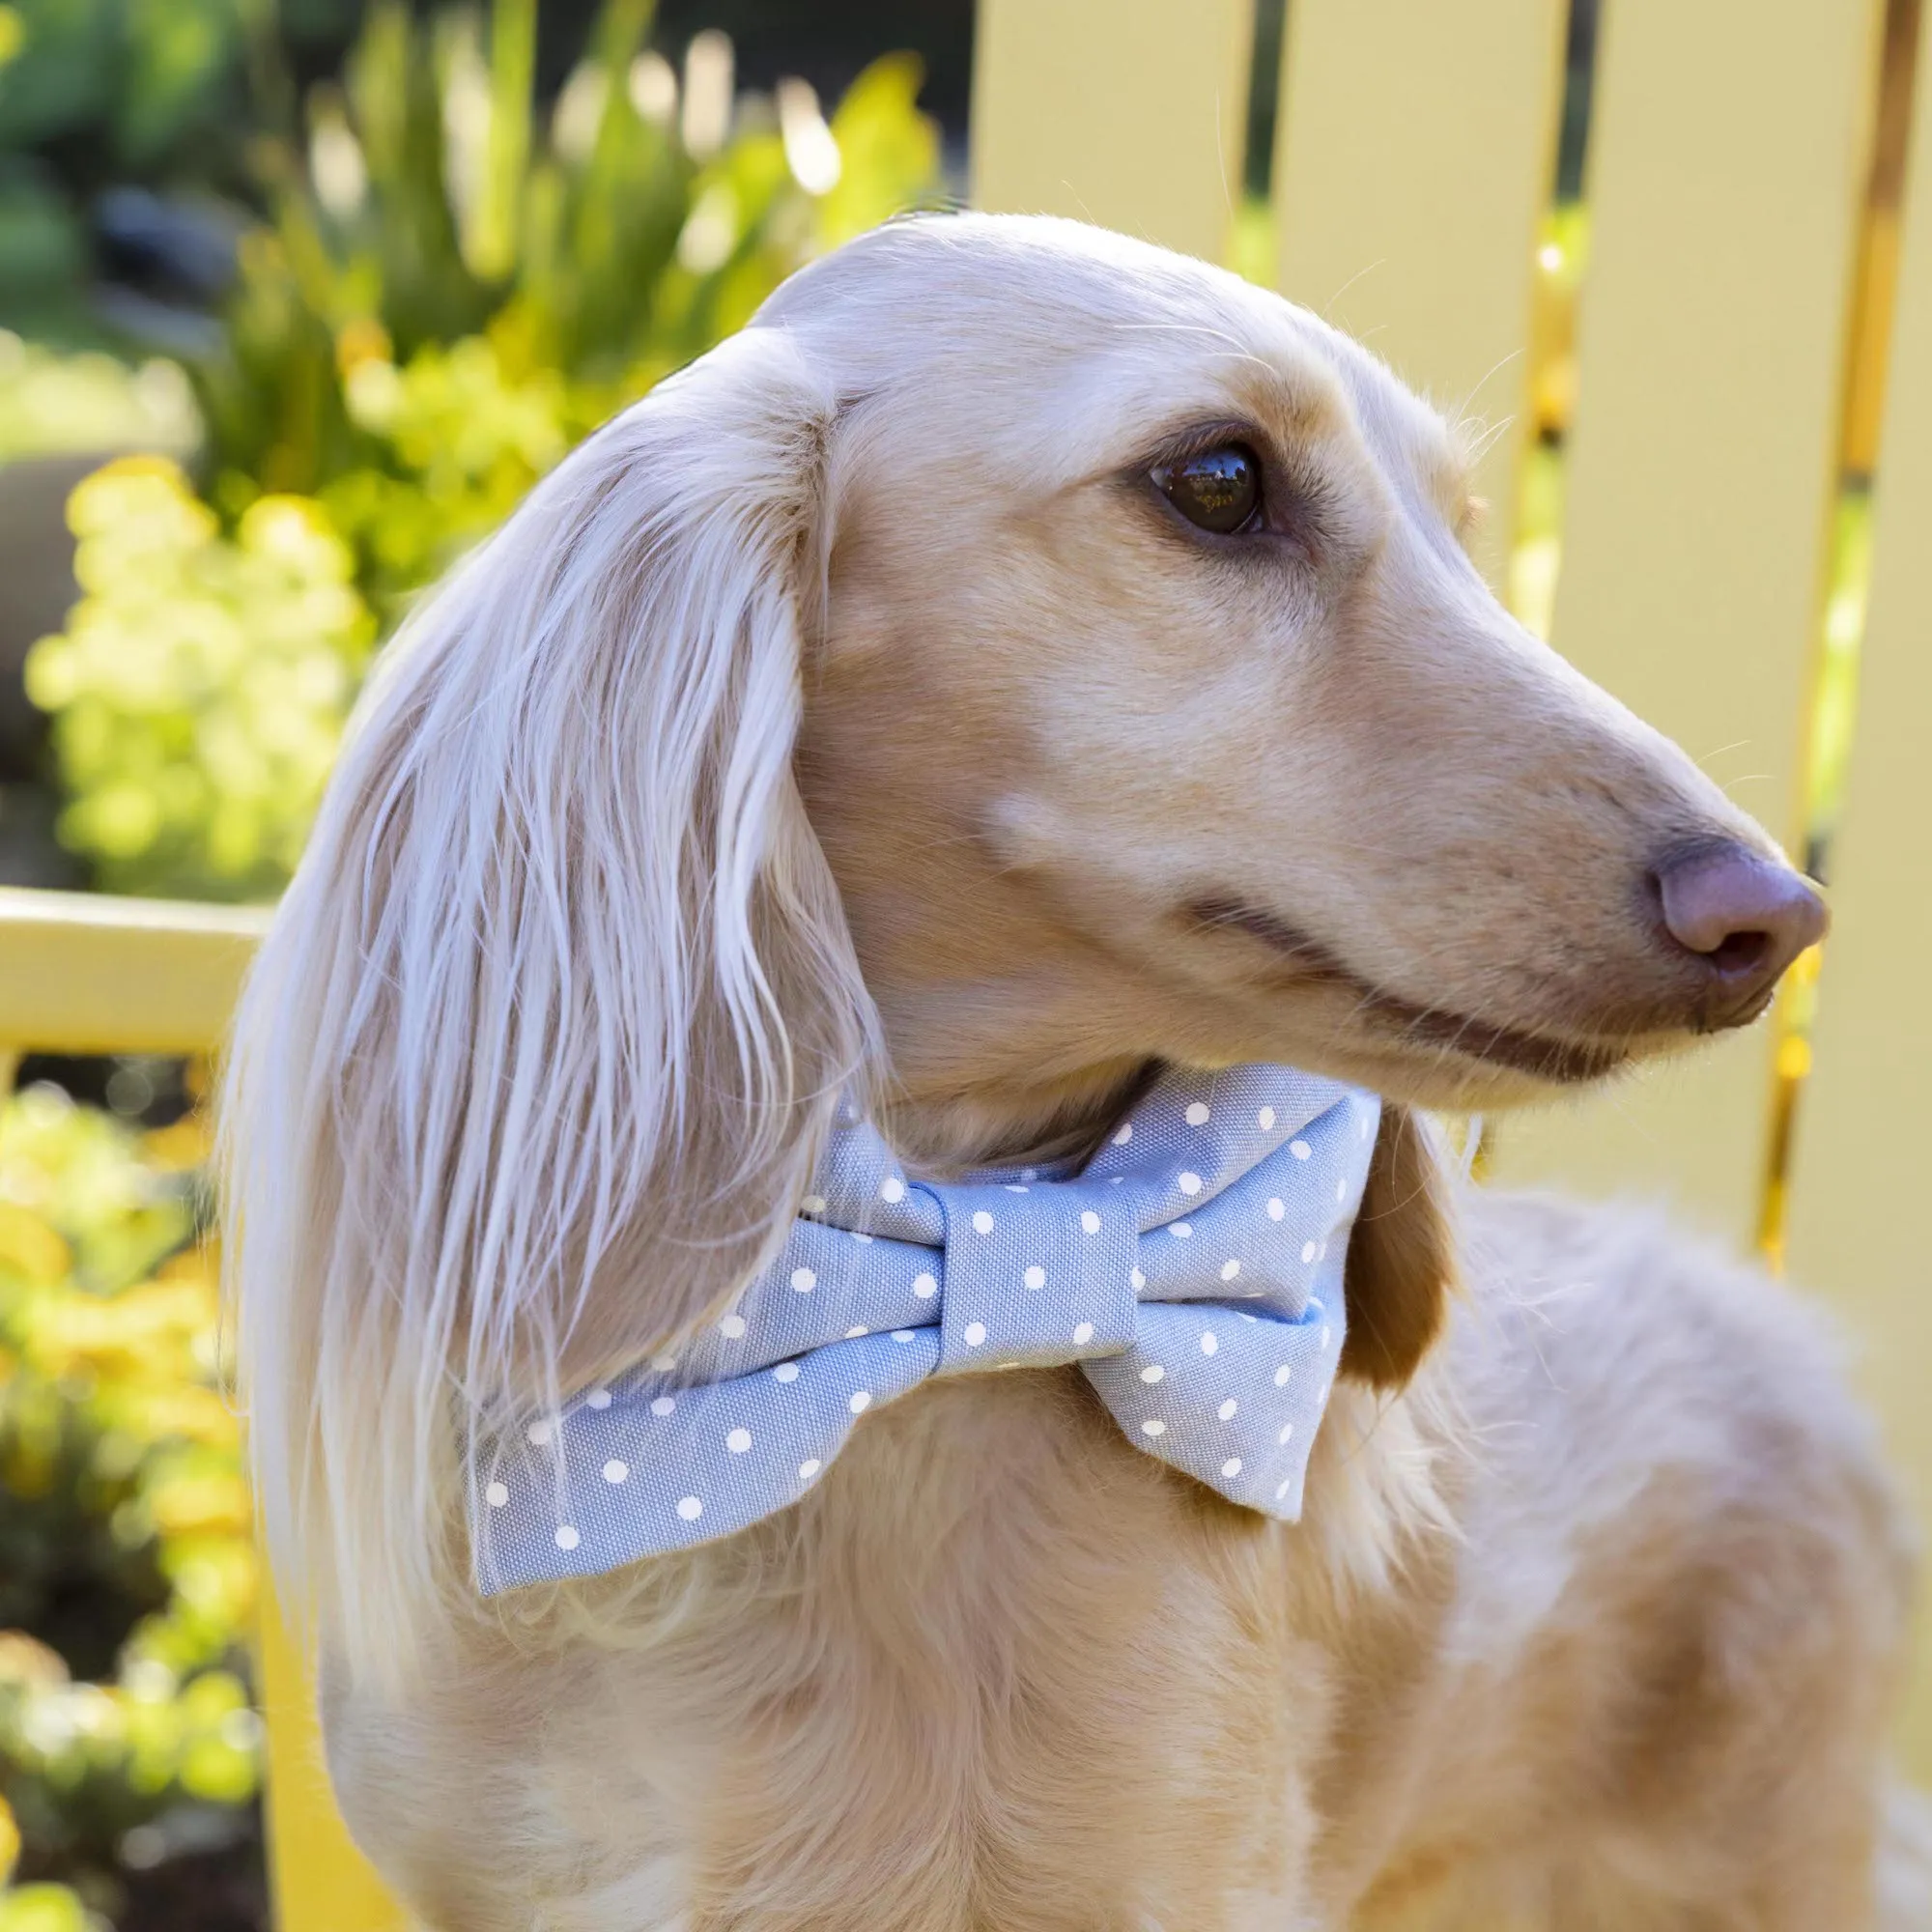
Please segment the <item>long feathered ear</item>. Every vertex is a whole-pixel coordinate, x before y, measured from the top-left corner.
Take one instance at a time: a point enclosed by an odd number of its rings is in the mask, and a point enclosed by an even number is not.
[[[793,786],[802,635],[820,619],[829,534],[819,496],[835,400],[780,330],[751,329],[671,380],[579,449],[408,626],[382,663],[241,1009],[224,1104],[229,1264],[260,1507],[286,1581],[312,1594],[351,1662],[408,1670],[407,1632],[460,1577],[447,1509],[465,1429],[608,1374],[692,1329],[774,1253],[807,1181],[842,1086],[867,1077],[877,1034],[833,880]]]
[[[1340,1374],[1378,1390],[1393,1391],[1405,1386],[1442,1329],[1459,1271],[1450,1182],[1444,1159],[1425,1120],[1405,1106],[1385,1101],[1362,1201],[1350,1239],[1345,1273],[1347,1323]]]

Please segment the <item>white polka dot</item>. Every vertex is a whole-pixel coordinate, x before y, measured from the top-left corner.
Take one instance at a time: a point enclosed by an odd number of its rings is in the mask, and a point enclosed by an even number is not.
[[[1218,1411],[1219,1419],[1225,1421],[1232,1420],[1237,1412],[1238,1404],[1236,1398],[1229,1398],[1220,1406]]]
[[[651,1401],[650,1407],[652,1414],[661,1418],[668,1416],[673,1412],[676,1406],[675,1399],[668,1395],[660,1395]]]
[[[1177,1184],[1183,1195],[1191,1197],[1200,1193],[1203,1183],[1200,1176],[1192,1171],[1183,1171],[1177,1176]]]
[[[1130,1141],[1133,1134],[1132,1122],[1124,1122],[1113,1136],[1113,1144],[1117,1146],[1126,1146]]]
[[[1321,1333],[1321,1346],[1324,1350],[1330,1347],[1332,1335],[1332,1327],[1324,1326]]]
[[[720,1333],[726,1339],[734,1340],[743,1338],[747,1332],[747,1322],[741,1315],[731,1314],[724,1318],[719,1324]]]
[[[1142,1370],[1140,1378],[1147,1384],[1158,1383],[1164,1377],[1164,1367],[1158,1364],[1151,1364]]]
[[[1083,1232],[1091,1236],[1099,1233],[1101,1226],[1100,1216],[1093,1210],[1089,1209],[1082,1212],[1080,1219]]]
[[[1015,1195],[1026,1195],[1030,1190],[1026,1185],[1015,1183],[1006,1183],[1003,1190]]]
[[[1204,1331],[1200,1338],[1199,1344],[1202,1354],[1209,1356],[1215,1354],[1218,1350],[1218,1338],[1213,1331]]]
[[[975,1231],[982,1236],[991,1234],[994,1227],[994,1219],[991,1213],[985,1209],[976,1210],[972,1217],[972,1225]]]
[[[725,1438],[725,1445],[728,1451],[734,1454],[742,1454],[751,1450],[753,1438],[749,1430],[740,1427],[730,1430]]]
[[[799,1464],[798,1475],[801,1481],[809,1481],[820,1471],[823,1463],[816,1458],[808,1460]]]
[[[906,1189],[904,1181],[896,1177],[890,1177],[881,1183],[878,1191],[881,1199],[894,1205],[900,1202],[905,1198]]]
[[[1305,1140],[1297,1138],[1290,1143],[1290,1152],[1298,1161],[1307,1161],[1311,1156],[1312,1149]]]
[[[1277,1368],[1273,1378],[1275,1386],[1282,1387],[1287,1385],[1292,1376],[1292,1367],[1287,1364],[1283,1364]]]
[[[772,1372],[774,1379],[782,1384],[787,1384],[797,1379],[801,1372],[798,1364],[794,1362],[784,1362],[776,1366]]]
[[[1224,1281],[1234,1281],[1240,1273],[1240,1264],[1238,1259],[1231,1258],[1222,1264],[1219,1277]]]
[[[913,1290],[917,1297],[923,1299],[933,1297],[937,1293],[937,1283],[935,1278],[930,1272],[922,1272],[914,1278]]]
[[[1204,1102],[1196,1101],[1187,1107],[1184,1114],[1184,1119],[1189,1125],[1198,1126],[1206,1124],[1210,1117],[1209,1107]]]
[[[1137,1293],[1146,1287],[1146,1277],[1142,1270],[1135,1266],[1130,1272],[1130,1285]]]
[[[497,1481],[488,1485],[485,1493],[487,1503],[493,1508],[500,1508],[507,1505],[509,1498],[509,1492],[503,1483]]]
[[[1228,1459],[1222,1465],[1221,1472],[1224,1478],[1231,1478],[1238,1475],[1242,1467],[1241,1459],[1237,1457]]]
[[[819,1214],[826,1211],[827,1202],[824,1196],[809,1193],[802,1202],[802,1208],[805,1212],[812,1214]]]
[[[650,1367],[655,1371],[662,1373],[669,1373],[678,1367],[678,1359],[674,1354],[661,1353],[651,1357]]]
[[[791,1287],[798,1293],[810,1293],[815,1288],[817,1281],[816,1273],[810,1267],[801,1266],[792,1271],[790,1278]]]
[[[875,1238],[871,1234],[858,1231],[851,1231],[851,1237],[854,1241],[864,1244],[871,1244]]]
[[[620,1460],[612,1459],[604,1464],[602,1473],[607,1483],[618,1486],[626,1481],[630,1472],[627,1464]]]
[[[1293,1423],[1284,1424],[1278,1435],[1278,1444],[1286,1445],[1293,1434]]]
[[[581,1539],[578,1530],[574,1527],[565,1524],[557,1529],[554,1536],[555,1545],[560,1550],[569,1551],[578,1548]]]
[[[1346,1177],[1337,1179],[1335,1198],[1338,1204],[1344,1202],[1346,1198],[1347,1188]]]
[[[1270,1219],[1279,1222],[1285,1217],[1285,1205],[1279,1197],[1273,1197],[1266,1203],[1266,1211]]]
[[[1032,1264],[1023,1271],[1023,1285],[1027,1290],[1037,1291],[1044,1288],[1046,1276],[1043,1267]]]
[[[1271,1130],[1276,1121],[1276,1111],[1270,1106],[1264,1106],[1259,1111],[1257,1118],[1259,1127],[1264,1131]]]
[[[1193,1232],[1190,1224],[1183,1220],[1171,1223],[1169,1229],[1170,1235],[1177,1238],[1185,1238],[1190,1237]]]
[[[892,1340],[898,1344],[908,1344],[914,1341],[915,1337],[914,1331],[909,1329],[896,1329],[892,1332]]]
[[[677,1516],[687,1521],[694,1521],[701,1516],[703,1508],[701,1500],[695,1495],[687,1495],[679,1500],[675,1506]]]
[[[1313,1264],[1318,1258],[1318,1246],[1315,1241],[1309,1240],[1302,1246],[1300,1258],[1304,1264]]]
[[[983,1323],[975,1321],[966,1325],[963,1331],[963,1339],[968,1346],[978,1348],[985,1342],[987,1332]]]
[[[1366,1140],[1370,1137],[1371,1126],[1370,1119],[1365,1115],[1358,1120],[1359,1139]]]
[[[848,1409],[855,1415],[862,1413],[869,1406],[872,1400],[871,1393],[867,1390],[861,1390],[853,1393],[848,1400]]]
[[[1292,1485],[1292,1478],[1282,1480],[1275,1492],[1276,1500],[1281,1500],[1285,1498]]]
[[[585,1398],[586,1406],[594,1410],[603,1410],[609,1408],[613,1399],[609,1388],[597,1387],[588,1392]]]
[[[1148,1419],[1142,1423],[1142,1432],[1151,1437],[1156,1437],[1165,1433],[1166,1425],[1161,1419]]]
[[[1094,1332],[1094,1323],[1083,1321],[1076,1325],[1072,1332],[1072,1338],[1076,1345],[1084,1346],[1093,1340]]]
[[[526,1431],[526,1437],[531,1445],[540,1447],[547,1446],[553,1439],[553,1424],[547,1421],[539,1421],[530,1424]]]
[[[864,1325],[856,1324],[846,1329],[844,1339],[855,1339],[862,1338],[869,1334],[870,1330]]]
[[[1030,1166],[1021,1169],[1022,1180],[1032,1182],[1037,1179],[1037,1169]]]

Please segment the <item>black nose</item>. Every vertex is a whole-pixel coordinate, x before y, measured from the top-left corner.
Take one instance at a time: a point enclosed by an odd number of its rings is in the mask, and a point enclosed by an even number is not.
[[[1737,1024],[1754,1015],[1779,978],[1804,950],[1822,938],[1829,923],[1828,909],[1814,888],[1794,869],[1739,842],[1726,840],[1685,849],[1659,866],[1653,872],[1667,939],[1703,961],[1715,984],[1708,1019],[1718,1025]]]

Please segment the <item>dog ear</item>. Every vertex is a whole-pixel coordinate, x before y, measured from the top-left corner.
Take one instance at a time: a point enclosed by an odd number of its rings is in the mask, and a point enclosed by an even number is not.
[[[832,876],[793,784],[803,634],[819,622],[829,536],[820,494],[836,400],[781,330],[751,328],[671,379],[576,450],[411,622],[378,666],[306,851],[243,997],[225,1103],[231,1277],[261,1506],[281,1561],[317,1571],[350,1651],[379,1651],[405,1600],[435,1583],[438,1485],[466,1428],[556,1399],[690,1333],[778,1250],[842,1092],[870,1065],[877,1034]]]
[[[1361,1205],[1350,1237],[1345,1273],[1347,1327],[1339,1373],[1378,1390],[1395,1391],[1408,1381],[1445,1323],[1449,1299],[1459,1276],[1449,1172],[1432,1127],[1408,1107],[1384,1101]]]

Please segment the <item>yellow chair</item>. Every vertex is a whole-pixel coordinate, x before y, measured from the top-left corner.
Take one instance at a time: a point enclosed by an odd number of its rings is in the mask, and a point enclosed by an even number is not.
[[[1732,0],[1606,8],[1591,134],[1592,259],[1585,293],[1554,641],[1580,667],[1679,739],[1768,824],[1796,828],[1852,347],[1882,0],[1760,0],[1746,21]],[[1932,1349],[1932,1307],[1912,1204],[1923,1182],[1932,1077],[1932,763],[1919,743],[1932,717],[1932,111],[1920,111],[1896,239],[1893,353],[1881,424],[1875,570],[1849,797],[1834,855],[1835,923],[1787,1204],[1793,1269],[1833,1300],[1865,1345],[1867,1385],[1921,1501],[1932,1476],[1932,1409],[1919,1393]],[[1527,425],[1534,247],[1551,179],[1566,6],[1548,0],[1292,0],[1273,191],[1281,287],[1358,333],[1444,405]],[[1252,25],[1246,0],[980,0],[972,131],[976,200],[1095,218],[1210,258],[1224,253],[1235,201]],[[259,918],[214,909],[0,893],[0,1045],[185,1053],[217,1044]],[[1500,1176],[1659,1195],[1746,1247],[1757,1227],[1773,1085],[1770,1034],[1758,1030],[1566,1115],[1501,1133]],[[270,1835],[281,1932],[385,1932],[405,1920],[352,1847],[330,1804],[301,1664],[271,1613],[261,1648],[270,1741]],[[1488,563],[1504,556],[1525,444],[1520,427],[1493,443],[1480,480],[1494,508]],[[1932,1645],[1924,1645],[1901,1727],[1910,1766],[1932,1778]]]

